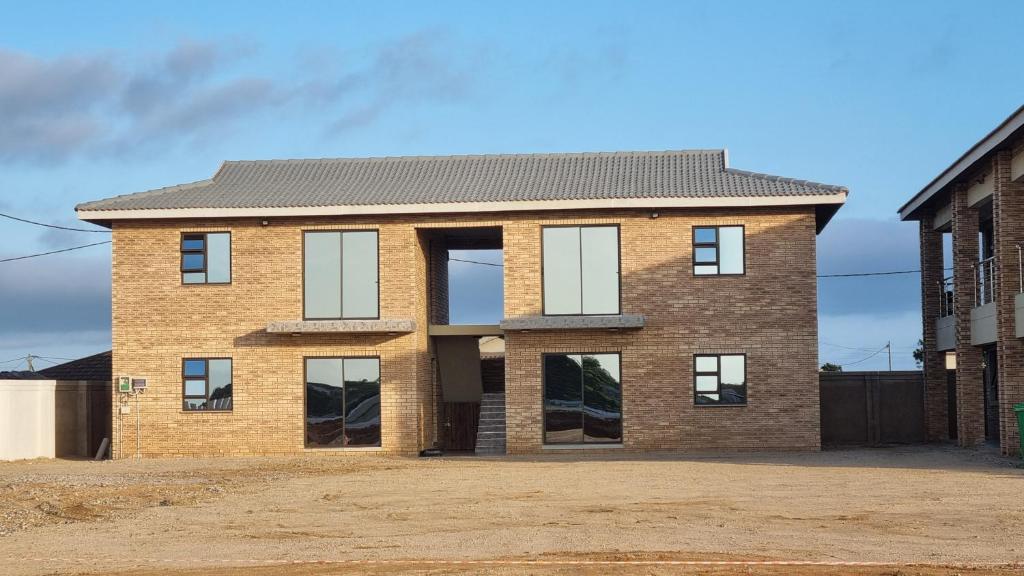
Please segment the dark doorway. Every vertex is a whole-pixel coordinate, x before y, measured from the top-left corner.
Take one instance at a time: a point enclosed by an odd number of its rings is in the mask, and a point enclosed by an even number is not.
[[[985,435],[986,441],[998,443],[1000,439],[999,426],[998,376],[998,370],[997,349],[992,346],[983,349],[984,365],[983,376],[985,419]]]
[[[441,402],[441,437],[442,450],[447,452],[456,451],[474,451],[476,444],[477,432],[480,410],[480,402]]]

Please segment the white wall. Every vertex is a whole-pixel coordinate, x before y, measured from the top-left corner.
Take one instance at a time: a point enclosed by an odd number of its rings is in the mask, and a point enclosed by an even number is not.
[[[11,460],[31,458],[53,458],[55,454],[55,398],[56,380],[0,380],[0,460]]]

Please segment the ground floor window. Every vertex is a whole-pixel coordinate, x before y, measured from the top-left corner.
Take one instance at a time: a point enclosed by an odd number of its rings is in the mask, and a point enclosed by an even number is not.
[[[620,368],[620,355],[616,353],[594,354],[544,354],[543,359],[544,406],[544,443],[549,444],[616,443],[622,443],[622,410]]]
[[[699,405],[745,405],[747,400],[746,368],[745,364],[746,356],[742,354],[699,354],[694,356],[694,391],[695,403]]]
[[[183,410],[188,411],[230,411],[233,407],[232,374],[232,360],[228,358],[186,358],[182,360]]]
[[[379,358],[364,358],[306,358],[305,363],[305,414],[306,447],[339,447],[380,446],[380,367]]]

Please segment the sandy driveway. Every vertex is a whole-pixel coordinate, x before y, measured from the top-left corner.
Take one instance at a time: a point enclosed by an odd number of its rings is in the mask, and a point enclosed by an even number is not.
[[[391,565],[299,565],[254,571],[254,566],[296,560],[492,560],[496,559],[593,560],[773,560],[856,561],[941,565],[1024,563],[1024,469],[984,452],[938,447],[793,454],[567,460],[558,458],[448,459],[285,458],[92,462],[45,461],[0,464],[0,572],[5,574],[96,573],[126,572],[152,574],[190,568],[217,574],[321,574],[342,572],[517,573],[525,566]],[[612,573],[629,567],[601,565],[567,566],[537,564],[530,573]],[[761,567],[752,573],[791,574],[805,570]],[[641,571],[651,573],[684,568],[646,565]],[[733,573],[729,566],[701,568],[702,573]],[[923,567],[906,573],[937,573]]]

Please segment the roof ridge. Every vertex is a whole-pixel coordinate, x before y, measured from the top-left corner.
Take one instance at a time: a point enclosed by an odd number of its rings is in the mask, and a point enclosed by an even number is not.
[[[221,172],[226,165],[238,165],[284,163],[310,163],[330,161],[412,161],[435,160],[468,159],[485,159],[504,158],[508,159],[564,157],[568,158],[630,156],[687,155],[702,155],[721,154],[724,149],[684,149],[625,151],[554,152],[542,153],[511,153],[477,154],[376,156],[354,157],[327,157],[305,158],[262,159],[252,160],[225,160],[217,173]]]

